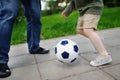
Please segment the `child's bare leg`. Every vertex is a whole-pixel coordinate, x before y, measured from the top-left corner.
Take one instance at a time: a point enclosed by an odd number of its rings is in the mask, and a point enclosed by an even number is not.
[[[92,43],[99,53],[104,56],[108,56],[108,53],[105,48],[98,34],[92,29],[82,29],[84,30],[79,30],[79,32],[77,32],[84,36],[88,38]]]
[[[87,38],[89,37],[87,36],[86,36],[83,30],[84,29],[80,29],[76,32],[78,32],[78,34],[82,35]]]

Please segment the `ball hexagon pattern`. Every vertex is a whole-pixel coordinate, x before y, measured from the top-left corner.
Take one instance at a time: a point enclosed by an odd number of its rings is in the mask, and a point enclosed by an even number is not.
[[[76,43],[73,41],[69,39],[61,39],[63,40],[59,41],[55,48],[55,55],[58,61],[62,62],[63,63],[74,63],[72,62],[76,61],[77,58],[79,53],[79,49]]]
[[[65,51],[66,52],[64,52],[60,55],[64,58],[62,59],[68,59],[69,57],[69,53]]]

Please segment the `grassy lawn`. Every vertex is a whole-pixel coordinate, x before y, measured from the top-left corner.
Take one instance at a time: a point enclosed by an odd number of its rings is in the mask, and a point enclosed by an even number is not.
[[[41,22],[42,20],[42,32],[41,32],[44,39],[47,39],[56,37],[65,36],[73,34],[76,34],[76,27],[78,16],[79,16],[77,11],[75,11],[66,19],[64,19],[62,18],[60,13],[58,14],[47,16],[42,17]],[[108,29],[111,28],[120,27],[120,7],[117,7],[113,8],[104,8],[103,14],[101,18],[98,26],[98,30]],[[14,25],[13,33],[12,38],[12,42],[11,44],[13,45],[21,43],[26,42],[26,23],[24,19],[21,23],[17,24]]]

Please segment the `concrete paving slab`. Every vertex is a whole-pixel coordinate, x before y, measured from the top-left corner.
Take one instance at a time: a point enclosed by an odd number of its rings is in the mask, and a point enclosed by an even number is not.
[[[9,51],[9,56],[12,57],[24,55],[29,54],[27,44],[25,43],[23,44],[22,44],[11,46],[10,53]]]
[[[9,77],[7,78],[0,78],[0,80],[10,80]]]
[[[116,79],[114,80],[120,80],[120,64],[117,64],[119,65],[115,65],[107,68],[104,68],[103,71],[108,72],[106,73],[110,75],[114,78]]]
[[[56,45],[57,43],[56,39],[58,38],[54,38],[54,39],[43,40],[40,42],[40,46],[48,49],[53,49]]]
[[[114,28],[110,29],[98,31],[98,34],[103,37],[107,38],[111,38],[112,40],[113,37],[118,38],[120,37],[119,32],[120,32],[120,28]]]
[[[86,38],[78,34],[73,35],[67,36],[56,38],[55,38],[57,42],[58,42],[63,39],[70,39],[76,42],[77,43],[79,43],[79,39],[83,41],[86,39]]]
[[[11,75],[10,80],[41,80],[38,69],[37,65],[32,65],[24,67],[13,69],[12,72],[12,77]]]
[[[36,62],[34,56],[35,55],[29,55],[31,54],[27,55],[24,55],[15,57],[11,57],[9,63],[10,68],[16,68],[25,66],[33,64],[37,63]]]
[[[85,53],[81,53],[80,56],[90,62],[90,61],[95,59],[98,55],[98,52],[97,54],[92,52],[83,52]]]
[[[107,46],[119,46],[120,44],[120,37],[118,38],[112,37],[114,38],[107,38],[103,41],[106,47]]]
[[[96,51],[92,45],[90,44],[92,43],[84,43],[86,44],[82,43],[80,44],[79,42],[78,46],[79,48],[79,52],[81,53],[90,52],[94,52],[92,53],[96,52]]]
[[[112,64],[115,65],[116,64],[120,64],[120,44],[119,46],[111,47],[107,47],[113,59],[113,60]]]
[[[71,76],[67,78],[61,79],[62,80],[116,80],[110,76],[102,71],[100,70],[95,70],[97,71],[92,71],[85,73],[72,76]]]
[[[63,78],[66,77],[77,74],[84,73],[90,71],[98,69],[95,67],[91,67],[88,62],[83,59],[80,57],[79,57],[76,62],[77,63],[75,63],[72,65],[66,65],[56,60],[46,62],[42,63],[39,63],[39,68],[41,75],[42,79],[45,80],[58,80]]]
[[[50,50],[49,54],[45,54],[41,55],[37,54],[35,56],[37,63],[46,62],[46,61],[55,60],[56,59],[54,49],[50,49]]]
[[[107,45],[110,46],[115,46],[120,45],[120,38],[119,31],[120,33],[120,28],[112,28],[114,29],[103,30],[98,32],[99,35],[103,37],[104,40],[103,41],[107,47]]]

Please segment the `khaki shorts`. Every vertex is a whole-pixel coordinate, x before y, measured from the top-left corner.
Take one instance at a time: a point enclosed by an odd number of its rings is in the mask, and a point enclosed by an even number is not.
[[[100,15],[88,14],[84,14],[83,16],[78,18],[77,30],[78,32],[80,28],[81,29],[91,28],[96,30],[97,28],[98,23],[100,18]]]

